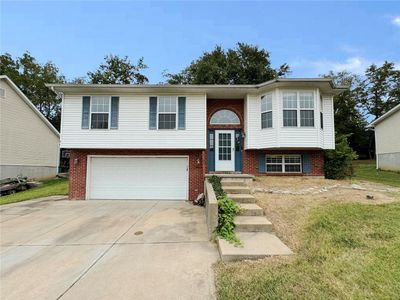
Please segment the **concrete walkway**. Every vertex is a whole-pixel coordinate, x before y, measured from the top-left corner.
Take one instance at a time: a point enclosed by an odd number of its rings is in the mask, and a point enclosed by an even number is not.
[[[214,281],[211,266],[219,257],[215,245],[208,241],[204,209],[181,201],[73,201],[51,199],[44,201],[29,201],[10,205],[0,206],[0,277],[0,299],[209,299],[214,299]]]

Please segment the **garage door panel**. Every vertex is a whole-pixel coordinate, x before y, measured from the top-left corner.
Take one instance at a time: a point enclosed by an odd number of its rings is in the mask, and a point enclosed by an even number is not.
[[[89,184],[89,197],[92,199],[148,199],[187,200],[187,195],[188,183],[187,158],[181,157],[91,157],[90,165]]]

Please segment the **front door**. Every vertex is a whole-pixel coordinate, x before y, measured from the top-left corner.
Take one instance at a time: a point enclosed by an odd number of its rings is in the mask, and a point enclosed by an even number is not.
[[[215,166],[215,171],[235,171],[235,152],[234,136],[235,130],[216,130],[216,137]]]

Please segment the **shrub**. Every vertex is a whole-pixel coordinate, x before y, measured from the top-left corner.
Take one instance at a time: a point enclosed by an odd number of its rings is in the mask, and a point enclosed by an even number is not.
[[[212,185],[218,201],[218,225],[216,231],[217,236],[228,241],[236,245],[240,245],[240,240],[236,236],[234,230],[235,229],[234,218],[240,212],[240,208],[238,204],[231,199],[227,197],[226,193],[223,190],[221,182],[221,178],[217,176],[213,176],[208,179],[211,184]]]
[[[353,174],[353,170],[352,161],[358,157],[356,153],[352,149],[349,145],[347,139],[349,135],[336,135],[336,143],[335,150],[329,150],[325,151],[325,163],[324,167],[325,177],[329,179],[343,179],[346,177],[351,177]]]

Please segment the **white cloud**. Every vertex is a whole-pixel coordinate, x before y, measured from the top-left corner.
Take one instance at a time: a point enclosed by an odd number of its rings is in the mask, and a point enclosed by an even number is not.
[[[391,21],[393,25],[398,26],[400,27],[400,16],[394,16]]]
[[[360,56],[354,56],[348,58],[343,61],[336,61],[324,59],[322,60],[312,60],[314,61],[306,60],[301,60],[293,62],[289,64],[293,69],[294,73],[302,73],[308,76],[316,76],[327,73],[332,70],[332,71],[336,72],[345,70],[354,73],[359,74],[363,74],[367,68],[372,62]]]

